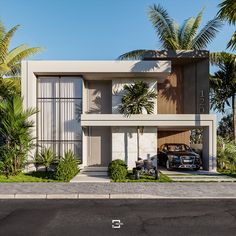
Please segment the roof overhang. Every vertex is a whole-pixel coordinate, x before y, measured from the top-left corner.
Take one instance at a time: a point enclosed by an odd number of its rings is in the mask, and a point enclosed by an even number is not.
[[[187,128],[206,127],[211,125],[216,126],[216,115],[210,114],[169,114],[147,115],[132,115],[128,117],[121,114],[81,114],[81,126],[127,126],[149,126],[167,128],[175,127]]]
[[[157,78],[158,82],[162,82],[171,72],[171,62],[167,60],[158,60],[154,61],[150,60],[142,61],[138,60],[134,61],[122,61],[115,60],[111,61],[24,61],[32,73],[37,76],[54,75],[62,75],[83,76],[84,79],[93,80],[104,80],[116,78]]]

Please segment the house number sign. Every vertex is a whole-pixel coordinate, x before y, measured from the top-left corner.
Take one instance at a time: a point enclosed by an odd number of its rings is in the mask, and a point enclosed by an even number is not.
[[[200,90],[200,93],[199,106],[200,113],[205,113],[205,97],[204,90]]]

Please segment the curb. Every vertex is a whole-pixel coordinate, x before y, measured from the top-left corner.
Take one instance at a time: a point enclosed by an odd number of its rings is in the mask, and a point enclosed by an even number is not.
[[[178,197],[174,196],[165,196],[146,194],[81,194],[77,193],[79,194],[0,194],[0,199],[51,199],[55,199],[53,200],[60,199],[181,199],[194,199],[198,200],[211,199],[236,199],[236,196],[226,196],[220,197],[202,196],[198,197],[194,196],[195,197],[187,196]]]

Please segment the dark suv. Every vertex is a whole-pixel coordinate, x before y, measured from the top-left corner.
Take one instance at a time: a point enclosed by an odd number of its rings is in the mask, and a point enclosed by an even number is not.
[[[180,143],[167,143],[162,145],[158,151],[158,153],[159,165],[164,166],[169,170],[175,168],[186,168],[195,170],[199,170],[201,165],[201,159],[199,155],[200,154],[195,153],[188,145]]]

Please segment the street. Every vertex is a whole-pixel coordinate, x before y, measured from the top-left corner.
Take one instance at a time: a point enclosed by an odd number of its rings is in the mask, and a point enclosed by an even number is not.
[[[236,235],[236,200],[176,200],[172,199],[160,200],[146,200],[141,200],[0,200],[0,235],[8,236],[15,235],[30,236],[45,235],[136,235],[215,235]]]

